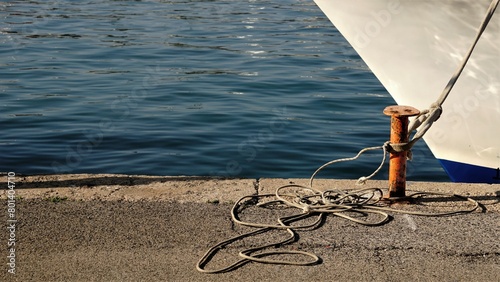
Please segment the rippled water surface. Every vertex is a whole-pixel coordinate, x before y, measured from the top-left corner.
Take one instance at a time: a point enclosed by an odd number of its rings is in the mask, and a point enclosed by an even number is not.
[[[380,145],[388,139],[389,119],[381,113],[384,107],[394,102],[370,71],[311,0],[244,1],[194,0],[150,1],[9,1],[0,4],[0,107],[1,129],[0,144],[1,159],[0,171],[14,171],[18,173],[114,173],[164,175],[212,175],[238,177],[308,177],[317,167],[334,158],[351,157],[364,147]],[[415,160],[409,164],[409,180],[449,180],[423,142],[414,149]],[[356,162],[332,167],[318,176],[327,178],[354,178],[371,173],[380,162],[381,152],[376,151]],[[377,178],[387,177],[383,171]]]

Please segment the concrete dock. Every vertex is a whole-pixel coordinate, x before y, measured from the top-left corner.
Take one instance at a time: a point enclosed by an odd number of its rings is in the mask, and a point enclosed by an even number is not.
[[[296,242],[282,247],[291,250],[299,250],[313,253],[322,259],[319,264],[308,266],[275,265],[250,262],[230,272],[218,274],[205,274],[196,270],[196,263],[209,248],[219,242],[253,229],[237,225],[231,221],[230,208],[242,196],[272,193],[280,186],[290,184],[307,185],[307,179],[221,179],[205,177],[174,177],[80,174],[76,175],[47,175],[29,176],[15,175],[10,187],[5,174],[1,176],[3,210],[0,218],[8,228],[0,233],[2,265],[0,281],[500,281],[500,185],[451,183],[407,182],[407,193],[420,192],[452,193],[469,197],[479,202],[481,207],[474,212],[448,216],[433,217],[391,213],[392,220],[383,225],[374,227],[361,225],[336,216],[328,216],[321,226],[312,230],[299,230]],[[237,253],[244,249],[277,241],[287,236],[286,232],[271,231],[266,233],[231,244],[215,256],[206,269],[221,267],[239,260]],[[393,208],[427,212],[451,211],[470,208],[471,203],[451,196],[440,196],[427,201],[410,204],[394,204]],[[329,180],[319,179],[314,181],[314,187],[321,190],[329,189],[348,190],[363,188],[387,188],[387,181],[369,181],[362,187],[356,186],[354,180]],[[245,220],[256,222],[276,222],[276,212],[269,209],[244,213]],[[284,256],[288,260],[301,260]]]

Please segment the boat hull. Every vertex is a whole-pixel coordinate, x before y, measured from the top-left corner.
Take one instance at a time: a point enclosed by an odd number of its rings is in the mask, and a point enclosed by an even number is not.
[[[349,0],[315,0],[316,3],[353,47],[398,104],[412,106],[419,109],[425,109],[435,102],[467,52],[474,39],[491,1],[487,0],[466,1],[462,0]],[[498,173],[500,165],[500,12],[498,8],[478,44],[461,76],[443,106],[443,113],[441,117],[425,135],[424,139],[435,156],[441,163],[452,180],[459,182],[473,182],[500,183]]]

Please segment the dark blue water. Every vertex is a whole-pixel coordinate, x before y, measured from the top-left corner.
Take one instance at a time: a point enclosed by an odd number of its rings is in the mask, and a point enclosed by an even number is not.
[[[198,0],[140,1],[10,1],[1,3],[0,18],[0,119],[1,123],[0,148],[1,156],[0,171],[13,171],[17,173],[113,173],[163,175],[212,175],[238,177],[308,177],[319,166],[332,159],[354,156],[363,147],[380,145],[388,139],[389,119],[381,113],[383,109],[394,102],[370,71],[311,0],[245,1]],[[409,180],[446,181],[447,177],[423,142],[414,149],[414,161],[409,164]],[[326,178],[354,178],[368,174],[377,167],[382,152],[376,151],[356,162],[333,167],[318,176]],[[378,178],[387,177],[384,170]]]

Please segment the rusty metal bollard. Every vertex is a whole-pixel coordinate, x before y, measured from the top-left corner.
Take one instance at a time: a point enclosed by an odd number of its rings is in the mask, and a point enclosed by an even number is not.
[[[408,122],[410,116],[415,116],[419,114],[419,110],[409,106],[401,106],[397,105],[395,106],[389,106],[384,109],[384,114],[390,116],[391,116],[391,123],[390,142],[394,144],[399,143],[408,143]],[[407,151],[401,152],[390,152],[389,173],[389,192],[386,198],[399,197],[405,197],[406,183],[406,173]]]

